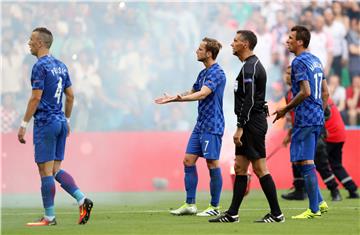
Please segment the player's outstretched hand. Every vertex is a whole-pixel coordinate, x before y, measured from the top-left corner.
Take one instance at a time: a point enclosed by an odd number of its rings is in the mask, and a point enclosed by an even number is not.
[[[287,112],[285,107],[283,108],[278,109],[271,115],[276,115],[276,116],[273,122],[274,123],[279,119],[284,117]]]
[[[20,143],[25,144],[26,142],[24,138],[26,131],[26,129],[22,127],[20,127],[18,133],[18,139]]]
[[[164,96],[160,97],[155,99],[155,103],[158,104],[164,104],[175,101],[177,100],[179,96],[170,96],[166,93],[164,93]]]

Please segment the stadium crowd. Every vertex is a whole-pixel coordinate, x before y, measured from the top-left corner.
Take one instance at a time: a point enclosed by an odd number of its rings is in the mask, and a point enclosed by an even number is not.
[[[27,43],[29,34],[35,26],[44,26],[53,31],[55,39],[50,52],[69,66],[76,97],[76,101],[71,122],[75,131],[142,131],[191,130],[196,116],[196,112],[183,112],[183,103],[161,108],[155,106],[153,101],[166,87],[169,93],[181,90],[190,90],[194,79],[201,68],[201,64],[196,62],[195,49],[204,36],[217,38],[223,45],[223,50],[219,53],[218,61],[225,71],[227,78],[224,100],[224,114],[227,119],[233,117],[233,81],[240,70],[238,60],[232,56],[230,44],[237,30],[244,28],[256,31],[258,38],[258,44],[255,51],[265,67],[268,75],[267,98],[270,104],[277,104],[283,97],[287,89],[282,80],[282,76],[291,59],[285,47],[288,29],[299,23],[308,27],[312,32],[310,51],[320,58],[324,65],[331,96],[338,107],[346,124],[358,127],[360,122],[360,2],[352,0],[339,2],[335,1],[282,1],[232,2],[200,2],[194,3],[164,2],[2,2],[2,39],[1,62],[2,66],[1,93],[1,132],[5,133],[17,130],[29,95],[31,69],[36,59],[30,55]],[[235,126],[235,122],[229,121],[227,126]],[[37,17],[41,15],[47,15],[52,17]]]

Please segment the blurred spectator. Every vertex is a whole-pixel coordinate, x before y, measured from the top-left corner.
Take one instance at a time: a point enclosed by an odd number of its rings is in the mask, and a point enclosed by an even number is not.
[[[285,34],[287,37],[288,28],[286,16],[284,10],[278,10],[276,13],[276,19],[275,24],[272,28],[271,31],[272,37],[274,41],[273,44],[273,50],[272,48],[273,53],[277,53],[277,56],[279,56],[279,62],[284,61],[284,57],[286,49],[284,45],[285,45],[283,38]]]
[[[257,35],[257,44],[254,50],[254,53],[258,56],[262,63],[266,71],[271,67],[272,61],[272,50],[274,43],[273,35],[271,34],[266,25],[265,17],[259,15],[255,22],[256,24],[256,29],[255,31]],[[272,76],[272,74],[267,73],[268,78]],[[281,77],[280,76],[275,79],[279,79]],[[272,77],[271,80],[275,80],[273,78]]]
[[[335,19],[333,12],[331,8],[327,8],[324,12],[324,16],[326,25],[323,30],[333,37],[333,60],[331,66],[331,68],[336,75],[340,77],[342,72],[342,68],[346,63],[347,58],[348,60],[348,52],[347,43],[345,39],[345,37],[347,33],[345,25],[341,22],[336,20]]]
[[[350,21],[353,19],[360,19],[360,2],[355,0],[347,0],[349,1],[340,2],[342,1],[337,1],[335,2],[341,5],[344,9],[344,12],[345,10],[347,16],[348,16]]]
[[[349,71],[351,79],[355,76],[356,76],[360,75],[360,28],[359,19],[355,18],[351,20],[351,24],[350,30],[346,38],[348,43],[349,53]]]
[[[22,89],[22,79],[21,75],[22,67],[22,62],[24,57],[24,53],[20,50],[23,49],[17,45],[14,45],[14,40],[2,40],[1,61],[1,67],[2,65],[1,74],[2,79],[1,92],[4,93],[19,93]],[[11,37],[15,37],[16,32],[13,32],[12,29],[5,29],[9,32],[4,32],[4,34],[11,34],[10,38]]]
[[[95,47],[92,37],[90,37],[87,33],[87,26],[83,18],[79,17],[76,17],[70,25],[70,31],[67,38],[65,40],[63,47],[62,52],[64,56],[69,56],[75,58],[76,58],[81,51],[89,50],[93,50]]]
[[[283,66],[281,59],[280,61],[280,56],[278,52],[276,51],[271,54],[271,63],[270,67],[267,71],[267,83],[270,85],[267,85],[266,98],[274,100],[276,103],[283,95],[283,88],[281,82],[280,83],[278,82],[282,80],[282,76]]]
[[[359,124],[360,116],[360,76],[358,75],[354,77],[353,76],[352,84],[351,86],[347,88],[346,93],[348,112],[349,124],[354,126]]]
[[[95,55],[89,51],[85,50],[79,52],[77,60],[73,63],[73,83],[74,89],[76,93],[76,98],[75,100],[77,107],[75,110],[74,116],[75,120],[74,129],[83,131],[88,129],[91,125],[91,118],[96,118],[96,116],[91,114],[96,113],[96,106],[99,105],[112,106],[116,106],[116,104],[104,94],[101,79],[97,71],[97,64]]]
[[[218,59],[221,63],[229,79],[224,96],[224,109],[225,117],[231,124],[233,116],[232,97],[233,85],[231,80],[235,78],[240,65],[231,55],[230,43],[236,30],[245,29],[256,31],[259,37],[257,48],[259,56],[267,68],[268,80],[267,98],[270,104],[276,102],[281,89],[278,83],[283,69],[291,62],[292,58],[285,46],[288,30],[295,24],[303,24],[311,29],[318,16],[324,15],[326,19],[326,31],[334,37],[334,45],[332,49],[323,37],[315,32],[311,41],[320,45],[315,48],[329,61],[329,53],[334,53],[335,58],[331,66],[324,65],[338,74],[341,69],[346,72],[345,61],[346,50],[339,45],[345,29],[347,48],[349,52],[349,74],[353,77],[360,74],[359,17],[359,1],[282,1],[224,2],[128,2],[48,2],[44,1],[2,2],[2,41],[1,60],[2,64],[1,95],[11,94],[13,109],[17,110],[28,98],[28,93],[22,92],[25,87],[30,86],[29,79],[32,66],[37,59],[29,55],[26,43],[28,34],[35,25],[45,26],[53,30],[55,40],[51,52],[68,64],[75,90],[79,89],[75,102],[79,107],[75,110],[73,123],[76,131],[168,130],[173,127],[179,130],[185,130],[195,117],[191,114],[179,115],[179,108],[157,111],[151,101],[160,92],[159,87],[167,86],[170,93],[176,88],[185,90],[190,86],[189,81],[196,76],[200,66],[192,62],[195,57],[194,50],[202,37],[212,35],[220,40],[224,47]],[[169,117],[169,123],[180,123],[175,125],[162,125],[156,122],[159,115]],[[53,16],[47,21],[38,17],[39,13]],[[340,77],[340,83],[347,86],[346,79]],[[333,9],[333,17],[330,13],[329,8]]]
[[[337,107],[345,123],[346,121],[346,90],[340,83],[340,79],[338,75],[334,74],[330,76],[328,80],[328,85],[330,96]]]
[[[343,7],[339,1],[333,1],[332,4],[332,9],[334,16],[334,20],[339,23],[343,24],[345,27],[346,31],[348,31],[349,27],[349,17],[346,15],[344,15]]]
[[[316,15],[314,21],[314,27],[312,32],[311,30],[311,40],[309,46],[310,51],[316,56],[319,58],[324,68],[325,76],[329,75],[332,62],[333,58],[333,51],[334,47],[332,35],[331,35],[324,30],[325,22],[324,17],[321,15]]]
[[[66,37],[68,33],[69,29],[68,23],[64,21],[58,21],[56,24],[54,31],[54,33],[55,37],[51,47],[51,53],[54,57],[58,58],[61,56]]]
[[[304,9],[306,10],[304,11],[309,11],[316,17],[318,15],[323,15],[324,10],[323,7],[318,5],[319,2],[316,0],[312,0],[311,2],[310,0],[310,5]]]
[[[300,19],[299,24],[304,26],[310,30],[311,32],[313,29],[313,24],[314,16],[312,11],[308,9],[304,9],[300,17]]]

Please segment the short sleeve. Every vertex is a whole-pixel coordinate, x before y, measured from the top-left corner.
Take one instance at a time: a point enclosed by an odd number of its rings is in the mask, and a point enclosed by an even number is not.
[[[299,60],[294,60],[292,66],[291,65],[292,71],[293,76],[294,74],[295,82],[297,83],[304,80],[309,80],[308,76],[307,75],[307,68],[305,64]]]
[[[65,83],[64,87],[65,89],[71,86],[72,85],[69,73],[66,67],[66,72],[67,70],[66,75]]]
[[[195,91],[199,91],[201,89],[200,84],[200,80],[203,74],[202,72],[204,71],[201,71],[198,76],[194,84],[193,85],[193,90]]]
[[[45,71],[42,65],[38,63],[34,65],[32,69],[31,80],[31,85],[33,90],[43,90],[44,88],[45,75]]]
[[[205,80],[203,85],[206,86],[214,92],[219,85],[222,81],[222,75],[221,71],[217,70],[214,70],[206,76]]]

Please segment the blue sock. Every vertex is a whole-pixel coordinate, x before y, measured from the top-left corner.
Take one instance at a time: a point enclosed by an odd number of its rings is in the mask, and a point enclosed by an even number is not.
[[[198,177],[197,172],[196,165],[192,166],[186,166],[184,167],[185,177],[184,177],[186,193],[186,203],[191,204],[195,204],[196,190],[198,181]]]
[[[60,183],[62,188],[67,192],[74,198],[79,202],[83,199],[84,199],[85,196],[79,189],[76,185],[74,180],[72,176],[65,171],[61,169],[55,175],[55,179]]]
[[[209,169],[210,175],[210,185],[211,201],[211,205],[215,207],[217,207],[219,204],[222,187],[222,180],[221,169],[219,168]]]
[[[308,164],[306,165],[300,166],[301,172],[303,176],[305,185],[305,188],[307,192],[309,200],[309,206],[312,212],[315,213],[319,211],[319,204],[318,197],[319,191],[317,178],[315,170],[315,165],[313,164]]]
[[[320,204],[323,200],[322,194],[321,194],[319,186],[318,187],[318,191],[317,189],[318,193],[318,204]]]
[[[54,177],[52,176],[41,177],[41,190],[43,205],[45,209],[45,216],[49,216],[50,217],[55,216],[54,207],[54,205],[55,189],[56,191]]]

